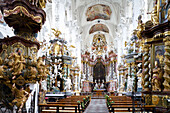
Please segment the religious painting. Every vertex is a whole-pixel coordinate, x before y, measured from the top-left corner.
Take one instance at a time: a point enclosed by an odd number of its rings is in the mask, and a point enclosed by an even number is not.
[[[83,86],[82,91],[85,92],[90,92],[91,90],[90,82],[88,81],[83,81]]]
[[[165,46],[164,45],[158,44],[156,45],[154,45],[154,62],[156,67],[159,66],[161,65],[159,64],[163,64],[164,57],[165,49],[164,50]]]
[[[103,24],[96,24],[92,26],[89,32],[89,34],[93,33],[97,31],[102,31],[108,33],[109,33],[109,30],[107,26]]]
[[[99,61],[99,63],[98,61],[94,67],[93,74],[94,72],[93,78],[93,82],[97,82],[95,83],[100,84],[103,82],[103,84],[105,80],[106,82],[105,73],[105,67],[102,63],[102,62]]]
[[[94,5],[88,8],[86,13],[87,19],[87,21],[92,21],[96,19],[100,19],[109,20],[112,12],[109,6],[100,4],[96,4],[98,5]]]

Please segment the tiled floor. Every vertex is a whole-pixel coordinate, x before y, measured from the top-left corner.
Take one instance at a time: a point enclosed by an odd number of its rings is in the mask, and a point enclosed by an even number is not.
[[[109,113],[106,105],[105,99],[91,99],[91,101],[89,105],[85,111],[84,113]]]

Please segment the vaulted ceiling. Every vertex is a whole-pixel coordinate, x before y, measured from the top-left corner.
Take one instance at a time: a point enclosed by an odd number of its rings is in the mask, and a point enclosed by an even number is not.
[[[95,48],[92,49],[94,43],[93,40],[96,35],[99,36],[103,35],[106,39],[106,42],[109,49],[113,49],[109,46],[115,42],[116,32],[116,28],[119,23],[120,19],[121,13],[123,13],[121,9],[122,8],[124,3],[126,0],[76,0],[78,1],[74,0],[76,1],[74,5],[75,5],[75,10],[76,14],[75,14],[77,18],[79,26],[80,26],[82,38],[82,42],[81,46],[84,51],[91,51]]]

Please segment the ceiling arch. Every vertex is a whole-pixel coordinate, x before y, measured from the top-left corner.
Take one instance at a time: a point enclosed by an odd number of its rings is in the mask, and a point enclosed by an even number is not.
[[[93,46],[93,38],[95,34],[101,33],[105,35],[106,40],[107,44],[110,45],[111,42],[115,42],[114,41],[116,37],[115,33],[116,31],[115,29],[118,24],[119,24],[120,20],[120,10],[122,6],[122,1],[114,0],[100,0],[96,1],[86,0],[84,2],[82,1],[76,6],[77,16],[76,18],[78,19],[78,26],[79,24],[82,32],[81,33],[82,39],[84,43],[82,43],[82,48],[86,49],[87,47],[90,48]],[[102,13],[98,15],[102,15],[104,11],[103,10],[103,6],[105,6],[109,7],[111,11],[109,16],[110,16],[108,20],[106,19],[98,18],[98,16],[96,20],[96,18],[92,18],[92,21],[89,20],[88,22],[87,17],[88,19],[87,14],[89,14],[90,15],[92,13],[87,13],[88,10],[93,12],[93,10],[95,15],[96,10]],[[99,24],[103,24],[101,28],[95,26]],[[95,6],[100,7],[99,10]],[[110,46],[108,46],[108,51],[110,48]],[[98,6],[98,5],[102,5],[102,6]],[[93,8],[93,9],[90,8],[94,7]],[[106,27],[103,27],[104,26]]]
[[[103,24],[96,24],[92,26],[89,31],[89,34],[91,34],[97,31],[102,31],[108,33],[109,33],[109,30],[107,26]]]
[[[110,20],[111,15],[112,13],[111,8],[107,5],[99,4],[95,4],[95,5],[88,7],[87,11],[86,12],[87,21],[92,21],[96,19],[99,19]]]

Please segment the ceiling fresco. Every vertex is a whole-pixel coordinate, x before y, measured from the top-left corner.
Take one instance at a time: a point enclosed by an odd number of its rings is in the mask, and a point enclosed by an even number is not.
[[[87,21],[92,21],[96,19],[100,19],[109,20],[112,12],[109,6],[100,4],[96,4],[98,5],[94,5],[88,8],[86,13],[87,19]]]
[[[92,26],[89,32],[89,34],[93,33],[97,31],[102,31],[108,33],[109,33],[109,30],[106,25],[102,24],[96,24]]]

